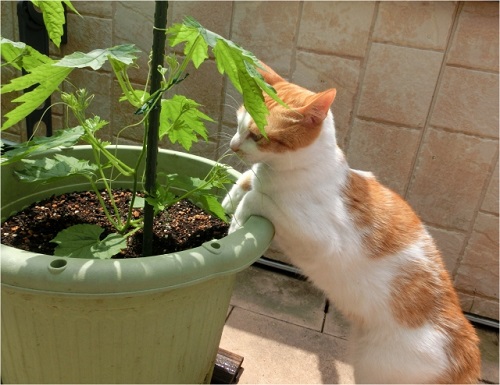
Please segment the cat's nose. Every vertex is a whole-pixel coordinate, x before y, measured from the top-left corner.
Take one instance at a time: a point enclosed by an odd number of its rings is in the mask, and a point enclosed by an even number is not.
[[[240,145],[239,140],[238,141],[234,136],[230,143],[230,147],[232,151],[237,152],[239,151]]]

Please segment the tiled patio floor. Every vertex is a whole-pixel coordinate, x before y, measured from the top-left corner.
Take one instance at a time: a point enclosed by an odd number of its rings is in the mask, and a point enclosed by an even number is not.
[[[348,325],[331,305],[327,310],[325,296],[309,283],[280,273],[253,266],[238,275],[235,289],[223,334],[220,347],[244,357],[243,370],[239,380],[239,384],[256,383],[354,383],[352,368],[347,361],[347,353]],[[499,383],[498,331],[478,329],[482,342],[483,373],[482,378],[486,383]]]

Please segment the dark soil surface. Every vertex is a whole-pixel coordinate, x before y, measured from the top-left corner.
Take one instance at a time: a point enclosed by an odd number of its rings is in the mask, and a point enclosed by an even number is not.
[[[115,230],[108,222],[94,192],[82,192],[78,193],[69,193],[47,199],[34,204],[6,220],[1,227],[1,243],[25,250],[44,254],[53,255],[56,244],[50,242],[62,230],[76,224],[96,224],[105,229],[102,235],[102,239]],[[199,246],[203,243],[215,239],[219,239],[227,235],[228,225],[219,219],[207,213],[185,199],[177,203],[155,217],[154,226],[153,255],[179,251]],[[141,256],[142,250],[142,229],[129,238],[128,247],[113,258],[128,258]],[[126,209],[132,195],[130,191],[124,190],[114,190],[113,194],[117,201],[117,205],[125,217]],[[137,218],[142,215],[142,209],[134,209],[133,215]],[[107,194],[104,190],[101,195],[105,201],[110,202]]]

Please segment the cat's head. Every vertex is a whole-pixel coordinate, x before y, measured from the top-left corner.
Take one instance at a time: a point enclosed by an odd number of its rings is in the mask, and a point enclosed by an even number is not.
[[[267,125],[265,129],[267,138],[262,135],[255,123],[243,106],[237,112],[238,127],[237,132],[232,139],[230,146],[240,157],[251,163],[274,163],[285,157],[289,159],[291,153],[297,152],[311,146],[317,140],[324,129],[333,129],[333,118],[330,111],[330,107],[336,95],[336,89],[330,89],[320,93],[314,93],[299,86],[288,82],[262,62],[263,70],[258,69],[267,83],[274,87],[279,97],[287,104],[289,108],[282,106],[265,94],[265,101],[270,113],[267,118]]]

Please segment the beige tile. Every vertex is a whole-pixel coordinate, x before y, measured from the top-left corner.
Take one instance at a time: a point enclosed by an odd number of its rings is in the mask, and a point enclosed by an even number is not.
[[[234,2],[233,25],[231,40],[248,50],[254,53],[256,57],[265,62],[283,76],[288,76],[290,69],[290,63],[293,52],[294,38],[295,27],[298,21],[300,5],[299,2],[276,1],[270,2],[253,2]]]
[[[425,222],[438,225],[445,228],[464,230],[468,229],[484,187],[489,170],[496,154],[498,145],[496,141],[474,137],[458,133],[448,132],[431,127],[425,137],[407,197],[410,203]]]
[[[375,2],[304,2],[303,12],[300,27],[297,47],[324,53],[332,53],[343,56],[360,57],[364,57],[368,41],[370,28],[375,8]]]
[[[410,175],[413,162],[421,134],[420,130],[412,129],[408,129],[376,122],[367,121],[356,119],[351,132],[349,145],[347,153],[347,157],[349,164],[352,168],[373,172],[380,182],[403,196]]]
[[[322,327],[324,315],[325,299],[323,294],[308,282],[289,277],[285,275],[269,271],[261,268],[251,267],[238,274],[234,291],[231,301],[232,305],[257,313],[315,330],[320,331]]]
[[[448,58],[448,64],[460,65],[472,68],[498,71],[499,65],[499,6],[498,2],[465,2],[461,13],[460,14],[457,29],[451,47]]]
[[[223,77],[218,71],[214,61],[206,60],[196,71],[192,65],[188,66],[186,72],[190,74],[186,79],[174,87],[167,95],[169,97],[175,94],[181,94],[201,104],[200,110],[217,122],[220,120],[222,110],[221,105],[222,101],[221,96],[223,88]]]
[[[233,4],[228,1],[178,1],[178,2],[169,2],[169,11],[172,17],[172,23],[181,23],[186,16],[194,17],[203,27],[220,35],[226,38],[229,38],[230,28],[230,23]]]
[[[329,383],[346,384],[354,382],[352,367],[346,361],[347,341],[271,318],[242,309],[235,308],[229,317],[223,332],[220,347],[240,355],[244,357],[243,366],[244,370],[239,380],[239,384],[284,384]]]
[[[116,2],[113,20],[114,24],[113,41],[113,45],[124,44],[133,44],[142,52],[138,53],[139,58],[136,62],[140,68],[131,68],[129,72],[130,79],[138,83],[145,84],[148,76],[148,64],[149,56],[152,46],[152,35],[154,11],[155,2],[149,1],[122,1]]]
[[[497,384],[499,383],[499,339],[498,330],[494,330],[482,328],[475,328],[480,339],[480,346],[482,362],[481,379],[490,383]]]
[[[348,340],[350,325],[346,318],[336,309],[334,304],[330,303],[328,311],[325,318],[323,333]]]
[[[332,110],[334,114],[337,141],[340,147],[344,147],[345,143],[345,138],[350,125],[350,121],[353,114],[355,99],[357,95],[360,69],[360,61],[356,59],[349,59],[331,55],[323,55],[298,51],[296,59],[296,67],[292,76],[292,82],[304,87],[315,92],[320,92],[330,88],[336,88],[337,92],[335,100],[332,106]]]
[[[499,221],[498,216],[490,214],[479,212],[474,225],[474,230],[466,248],[464,256],[458,269],[454,284],[461,290],[466,292],[498,299],[499,295],[498,283],[499,279]]]
[[[67,19],[68,37],[67,44],[61,44],[61,55],[67,55],[76,51],[80,51],[86,53],[99,48],[108,48],[112,46],[112,37],[113,33],[112,22],[110,19],[106,19],[90,16],[86,16],[82,17],[68,12]]]
[[[456,5],[455,2],[381,2],[373,34],[373,41],[392,43],[398,45],[427,49],[444,50],[446,47],[448,37],[453,21],[453,17]]]
[[[380,119],[415,127],[423,127],[427,117],[443,57],[442,53],[417,49],[374,43],[371,48],[362,90],[358,114],[363,117]]]
[[[111,18],[113,14],[113,2],[107,1],[77,1],[72,3],[74,7],[84,18],[88,15],[91,15],[103,18]]]
[[[110,107],[111,108],[110,98],[112,81],[110,73],[98,72],[84,68],[82,69],[76,69],[72,71],[69,77],[69,82],[62,83],[64,92],[73,93],[79,89],[86,89],[89,96],[94,95],[93,99],[86,112],[86,116],[89,117],[96,115],[107,121],[110,121],[111,115]],[[76,126],[77,121],[72,117],[69,121]],[[109,130],[109,128],[104,128],[103,130]]]
[[[227,78],[224,83],[223,109],[222,122],[226,124],[230,127],[234,127],[234,131],[229,131],[233,136],[236,131],[237,123],[236,113],[243,103],[243,100],[241,95],[234,87]]]
[[[491,299],[471,294],[458,291],[460,302],[463,310],[470,313],[478,315],[495,320],[499,319],[499,299]]]
[[[465,233],[461,232],[438,228],[428,225],[426,227],[434,239],[437,246],[440,251],[446,267],[451,276],[454,274],[457,264],[465,239]]]
[[[143,117],[133,114],[138,110],[127,102],[119,102],[119,99],[122,94],[121,88],[115,79],[112,84],[111,103],[111,113],[112,111],[111,119],[110,134],[114,136],[115,135],[120,134],[120,139],[129,140],[133,142],[142,142],[144,135],[144,130],[143,125],[139,123]],[[143,89],[143,87],[137,84],[133,84],[134,89]]]
[[[2,1],[0,5],[1,7],[1,14],[0,12],[1,20],[0,29],[2,38],[3,37],[14,41],[18,40],[18,34],[17,13],[16,8],[18,2]]]
[[[485,195],[481,208],[482,210],[497,214],[498,216],[499,210],[499,171],[498,160],[490,180],[490,182]]]
[[[498,74],[488,73],[460,68],[446,67],[431,120],[432,125],[481,136],[498,137],[499,117],[499,78]]]

